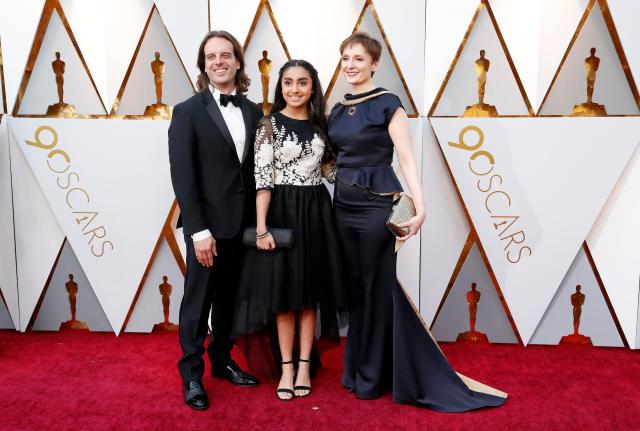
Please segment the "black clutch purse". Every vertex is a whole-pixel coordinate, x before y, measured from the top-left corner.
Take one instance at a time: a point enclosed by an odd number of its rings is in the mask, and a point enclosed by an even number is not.
[[[285,248],[291,248],[293,244],[293,230],[288,228],[269,228],[269,231],[274,239],[276,247]],[[243,238],[243,245],[249,246],[256,247],[256,227],[248,227],[244,229]]]

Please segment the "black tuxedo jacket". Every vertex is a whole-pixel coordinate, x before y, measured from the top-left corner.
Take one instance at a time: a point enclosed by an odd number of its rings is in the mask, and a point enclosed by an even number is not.
[[[246,137],[243,158],[239,160],[231,135],[210,90],[208,89],[196,94],[180,104],[175,105],[168,133],[170,166],[172,183],[181,212],[181,218],[185,236],[208,229],[216,239],[231,238],[238,234],[241,227],[255,220],[254,142],[256,129],[263,112],[258,106],[243,96],[240,105],[245,125]]]

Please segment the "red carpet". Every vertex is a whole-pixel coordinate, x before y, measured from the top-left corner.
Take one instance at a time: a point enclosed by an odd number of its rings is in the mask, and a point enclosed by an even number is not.
[[[358,401],[339,385],[342,348],[327,352],[323,358],[326,366],[313,383],[314,391],[311,397],[285,403],[275,399],[273,382],[263,382],[258,388],[238,388],[224,381],[207,377],[204,382],[212,400],[212,408],[203,412],[190,411],[182,402],[179,376],[175,365],[179,352],[176,334],[125,334],[117,338],[112,334],[88,333],[19,333],[0,330],[0,430],[167,430],[176,431],[199,430],[268,429],[290,430],[311,429],[315,431],[327,429],[465,429],[470,430],[576,429],[640,429],[640,352],[623,349],[494,345],[444,344],[443,349],[456,369],[474,378],[508,392],[511,396],[504,407],[461,414],[436,413],[429,410],[394,404],[389,396],[373,401]]]

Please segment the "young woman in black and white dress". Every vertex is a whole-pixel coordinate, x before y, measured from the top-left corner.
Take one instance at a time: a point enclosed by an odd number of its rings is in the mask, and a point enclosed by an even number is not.
[[[322,90],[316,71],[311,64],[303,60],[289,60],[280,70],[271,114],[262,120],[256,136],[255,147],[256,210],[257,214],[256,248],[246,253],[235,316],[234,334],[250,334],[256,332],[275,318],[279,349],[282,362],[282,373],[277,392],[278,398],[285,400],[309,395],[310,391],[310,361],[316,327],[316,309],[320,309],[323,329],[330,326],[336,328],[336,310],[346,309],[342,278],[343,270],[337,231],[330,196],[322,182],[321,165],[329,159],[329,147],[326,135],[325,104]],[[278,248],[268,228],[288,228],[293,230],[293,246],[289,248]],[[293,349],[296,331],[299,338],[299,361],[296,374]]]

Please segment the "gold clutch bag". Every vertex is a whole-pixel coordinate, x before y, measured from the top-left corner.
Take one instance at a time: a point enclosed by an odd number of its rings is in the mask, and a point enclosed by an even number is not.
[[[416,209],[412,198],[406,194],[402,193],[399,198],[394,201],[391,212],[386,222],[386,224],[390,231],[397,237],[402,237],[407,235],[411,230],[407,227],[399,227],[398,225],[407,221],[416,216]]]

